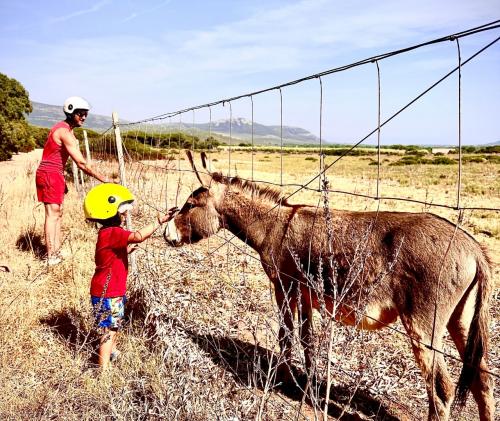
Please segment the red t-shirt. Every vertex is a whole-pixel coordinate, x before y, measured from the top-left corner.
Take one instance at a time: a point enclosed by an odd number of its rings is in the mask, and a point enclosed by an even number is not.
[[[44,147],[41,161],[38,169],[47,172],[57,172],[62,174],[69,155],[64,145],[58,145],[53,138],[55,131],[60,128],[64,128],[68,130],[72,129],[66,121],[62,121],[54,125],[51,129]]]
[[[129,236],[132,232],[119,227],[104,227],[99,230],[95,253],[95,260],[96,268],[91,283],[90,295],[97,297],[101,297],[109,275],[109,282],[103,297],[116,297],[125,295],[126,291],[126,283],[128,271],[128,257],[127,248]]]

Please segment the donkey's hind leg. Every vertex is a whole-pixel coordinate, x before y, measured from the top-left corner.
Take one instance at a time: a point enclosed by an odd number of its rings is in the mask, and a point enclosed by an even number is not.
[[[450,319],[447,328],[463,361],[463,358],[470,324],[474,313],[475,297],[476,287],[465,295],[455,309]],[[481,421],[492,421],[494,418],[494,411],[495,407],[493,393],[493,383],[491,377],[488,373],[488,367],[484,358],[480,362],[480,370],[476,378],[471,385],[471,390],[477,404]]]
[[[451,405],[454,394],[454,390],[443,355],[439,352],[433,350],[428,346],[431,344],[432,332],[424,332],[424,330],[415,326],[412,320],[400,317],[411,339],[411,343],[414,355],[425,381],[429,402],[429,406],[428,421],[445,421],[449,419]],[[433,345],[433,349],[441,349],[441,345],[444,327],[437,326],[435,332],[435,339]]]

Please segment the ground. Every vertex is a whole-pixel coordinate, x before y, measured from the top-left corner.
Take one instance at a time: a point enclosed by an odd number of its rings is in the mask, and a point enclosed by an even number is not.
[[[96,232],[94,227],[84,221],[81,205],[82,197],[71,182],[65,205],[64,226],[64,246],[71,254],[61,265],[47,270],[43,263],[43,208],[35,201],[34,172],[42,151],[37,150],[0,163],[0,265],[5,265],[11,270],[0,274],[0,419],[162,419],[166,418],[187,420],[306,419],[319,419],[324,406],[324,382],[304,397],[300,391],[305,379],[299,375],[296,387],[282,388],[271,370],[279,354],[276,339],[279,325],[269,283],[254,252],[224,232],[208,241],[178,249],[167,248],[159,235],[142,245],[137,255],[139,274],[130,278],[129,324],[119,343],[124,356],[107,375],[101,375],[93,366],[96,334],[92,327],[88,294]],[[331,419],[422,419],[427,410],[427,399],[420,374],[414,364],[409,344],[399,324],[396,329],[369,333],[334,325],[333,359],[328,414]],[[165,163],[144,162],[142,166],[127,165],[129,180],[139,202],[132,216],[134,227],[147,223],[156,211],[181,202],[196,184],[195,178],[166,169]],[[432,174],[422,167],[392,168],[385,166],[383,170],[386,193],[414,192],[435,200],[452,200],[455,189],[450,168],[432,168]],[[498,166],[484,167],[478,165],[465,167],[465,199],[471,203],[497,203]],[[498,214],[482,211],[465,214],[465,226],[482,244],[487,244],[494,261],[494,280],[499,283]],[[362,158],[344,161],[330,181],[361,191],[373,189],[373,167],[363,166]],[[496,287],[492,302],[490,365],[495,375],[500,370],[500,290]],[[285,156],[284,168],[300,184],[309,177],[318,162]],[[279,178],[279,155],[262,154],[255,157],[255,175]],[[373,202],[362,202],[344,195],[331,195],[336,207],[371,210]],[[248,154],[233,153],[232,162],[240,175],[248,174]],[[477,408],[470,398],[465,410],[455,414],[455,420],[477,419]],[[459,369],[454,349],[448,341],[445,350],[455,380]],[[297,343],[294,354],[294,364],[299,374],[304,366]],[[212,156],[219,169],[227,168],[226,154]],[[324,349],[317,358],[321,369],[325,369],[326,353]],[[305,192],[293,198],[294,203],[309,199]],[[158,192],[159,180],[166,181]],[[396,201],[383,206],[400,206]],[[105,170],[106,164],[95,162]],[[481,187],[472,182],[477,178]]]

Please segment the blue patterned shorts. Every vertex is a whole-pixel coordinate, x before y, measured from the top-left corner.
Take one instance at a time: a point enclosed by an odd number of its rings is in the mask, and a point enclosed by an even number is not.
[[[97,326],[102,328],[119,329],[123,326],[125,304],[127,300],[126,296],[106,298],[97,297],[91,296],[91,300],[93,308],[93,313]]]

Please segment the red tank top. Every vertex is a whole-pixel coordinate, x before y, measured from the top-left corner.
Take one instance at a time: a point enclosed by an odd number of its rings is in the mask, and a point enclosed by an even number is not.
[[[52,127],[49,133],[46,143],[45,143],[41,161],[38,169],[51,172],[58,172],[63,173],[64,167],[67,161],[69,154],[64,146],[56,143],[53,137],[55,131],[60,128],[64,128],[71,130],[69,125],[66,121],[61,121]]]

